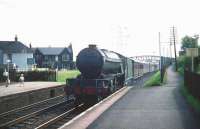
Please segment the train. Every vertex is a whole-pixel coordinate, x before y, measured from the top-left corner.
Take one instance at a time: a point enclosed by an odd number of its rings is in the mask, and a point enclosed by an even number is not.
[[[132,80],[133,80],[144,75],[144,74],[158,70],[158,64],[154,63],[147,63],[134,60],[130,58],[124,56],[116,52],[111,51],[104,49],[99,49],[96,45],[92,44],[86,48],[82,49],[79,53],[76,59],[76,63],[77,69],[82,73],[75,78],[71,79],[66,79],[66,84],[65,91],[67,95],[71,95],[72,93],[75,98],[75,104],[83,103],[87,103],[91,104],[95,103],[99,101],[121,88],[125,85],[129,85]]]

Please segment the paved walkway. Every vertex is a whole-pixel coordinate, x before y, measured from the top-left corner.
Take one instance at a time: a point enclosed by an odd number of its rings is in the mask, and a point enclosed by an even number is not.
[[[59,82],[24,82],[24,85],[23,86],[19,83],[12,84],[7,87],[3,86],[0,86],[0,97],[1,97],[14,94],[25,92],[35,90],[46,88],[53,87],[60,85],[62,84]]]
[[[109,109],[105,112],[93,123],[87,128],[91,129],[200,129],[200,120],[198,116],[193,112],[183,97],[180,93],[179,86],[180,82],[180,78],[177,74],[173,72],[172,67],[167,68],[167,76],[168,80],[167,84],[163,86],[144,88],[132,89],[122,98],[117,102]]]

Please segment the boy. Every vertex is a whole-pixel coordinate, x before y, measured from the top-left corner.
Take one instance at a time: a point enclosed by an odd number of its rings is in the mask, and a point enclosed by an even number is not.
[[[19,79],[20,83],[20,86],[24,86],[24,78],[23,74],[21,74]]]

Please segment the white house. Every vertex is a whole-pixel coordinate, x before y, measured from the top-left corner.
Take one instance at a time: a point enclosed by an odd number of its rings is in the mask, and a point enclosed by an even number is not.
[[[16,36],[14,41],[0,41],[0,65],[7,65],[8,63],[8,59],[10,62],[10,64],[15,64],[17,68],[22,69],[26,69],[30,68],[34,64],[33,53],[32,49],[26,46],[22,43],[18,41],[17,37]]]

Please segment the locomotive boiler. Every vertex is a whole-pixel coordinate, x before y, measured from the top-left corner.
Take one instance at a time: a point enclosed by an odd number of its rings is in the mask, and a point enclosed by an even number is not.
[[[97,45],[89,45],[89,47],[84,49],[81,51],[80,52],[77,57],[76,64],[77,67],[80,71],[83,77],[89,79],[95,79],[99,78],[103,73],[103,75],[120,73],[123,71],[121,65],[122,67],[122,61],[116,53],[103,49],[99,49],[95,46]]]

